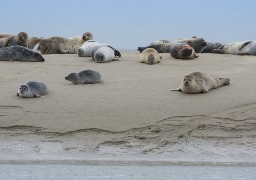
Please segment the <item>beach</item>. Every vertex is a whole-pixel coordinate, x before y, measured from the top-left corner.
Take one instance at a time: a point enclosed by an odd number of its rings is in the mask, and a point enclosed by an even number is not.
[[[188,162],[231,163],[256,163],[256,144],[255,140],[256,132],[256,96],[255,92],[256,62],[256,56],[243,56],[212,54],[199,54],[199,58],[192,60],[180,60],[174,59],[168,54],[162,54],[163,58],[161,63],[154,65],[150,65],[139,63],[139,53],[135,51],[121,51],[122,55],[121,60],[107,63],[96,63],[90,58],[79,57],[75,54],[67,55],[43,55],[46,61],[42,63],[20,62],[1,62],[0,71],[1,92],[0,97],[0,161],[35,160],[104,160]],[[203,72],[220,77],[230,78],[231,85],[221,87],[204,94],[187,94],[171,90],[179,87],[184,76],[197,71]],[[37,98],[21,98],[16,96],[18,87],[29,80],[36,80],[44,82],[49,87],[49,93],[43,97]],[[85,85],[75,85],[63,79],[70,73],[85,70],[90,69],[100,72],[102,76],[102,83]]]

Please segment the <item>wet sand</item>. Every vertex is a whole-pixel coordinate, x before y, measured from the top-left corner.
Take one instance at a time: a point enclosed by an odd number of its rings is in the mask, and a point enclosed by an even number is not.
[[[256,57],[212,54],[200,54],[198,59],[187,61],[174,59],[168,54],[164,54],[161,64],[149,65],[139,63],[139,54],[134,51],[122,51],[122,60],[98,65],[89,58],[78,57],[77,55],[44,55],[46,61],[42,63],[1,62],[0,68],[1,72],[0,81],[1,85],[0,104],[0,160],[67,160],[71,159],[82,160],[136,160],[186,162],[256,162],[256,144],[255,140],[256,132],[256,85],[254,78],[256,74]],[[184,75],[195,71],[199,71],[222,77],[227,77],[231,79],[231,84],[206,93],[193,95],[169,91],[169,89],[178,88]],[[20,98],[16,96],[17,87],[28,80],[39,80],[48,84],[49,92],[45,97],[28,99]],[[91,85],[74,85],[63,78],[71,72],[77,72],[86,69],[98,70],[102,74],[103,83]]]

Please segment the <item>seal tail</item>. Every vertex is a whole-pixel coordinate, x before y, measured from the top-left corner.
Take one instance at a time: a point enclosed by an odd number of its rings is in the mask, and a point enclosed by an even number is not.
[[[229,85],[230,83],[230,79],[228,78],[219,78],[220,81],[222,85]]]
[[[141,53],[143,53],[141,52],[147,48],[148,47],[138,47],[137,50]]]
[[[148,61],[150,65],[153,65],[155,61],[155,56],[153,54],[149,54],[148,57]]]

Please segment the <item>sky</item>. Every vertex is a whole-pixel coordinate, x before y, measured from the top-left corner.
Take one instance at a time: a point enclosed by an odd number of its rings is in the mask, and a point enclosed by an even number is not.
[[[207,41],[216,41],[224,43],[247,40],[256,40],[256,0],[39,0],[0,0],[1,19],[0,28],[0,33],[15,34],[24,31],[30,36],[39,37],[45,37],[60,36],[67,37],[80,36],[86,32],[91,32],[97,42],[111,45],[118,49],[137,49],[138,46],[145,46],[157,39],[175,40],[175,39],[195,36],[202,37]]]

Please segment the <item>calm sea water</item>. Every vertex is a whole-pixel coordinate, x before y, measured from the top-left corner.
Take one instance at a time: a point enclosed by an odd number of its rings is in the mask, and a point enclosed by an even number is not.
[[[61,165],[57,164],[53,165],[49,164],[38,165],[34,164],[26,165],[15,164],[17,165],[5,164],[0,164],[0,180],[28,180],[32,179],[39,180],[79,180],[83,179],[90,180],[136,180],[144,179],[151,180],[166,180],[164,179],[173,180],[203,180],[214,179],[218,180],[222,179],[231,180],[251,180],[256,179],[256,167],[252,166],[246,167],[238,167],[216,166],[163,166],[159,165],[155,166],[131,165],[110,165],[112,166],[104,165],[105,166],[99,165]]]

